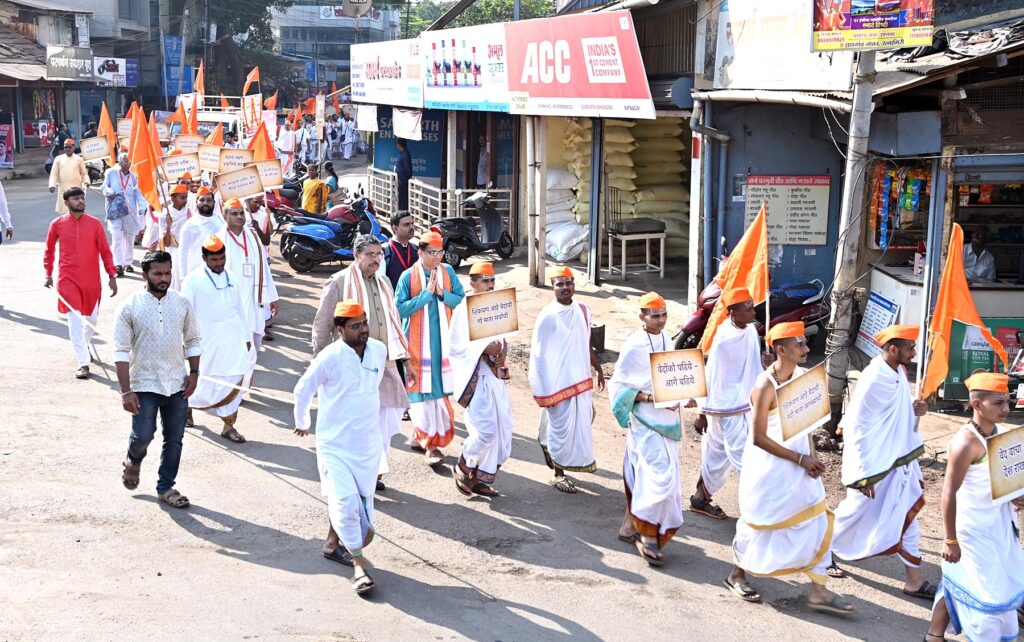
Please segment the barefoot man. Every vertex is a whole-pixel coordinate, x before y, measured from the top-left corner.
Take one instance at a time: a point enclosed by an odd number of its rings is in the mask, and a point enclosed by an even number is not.
[[[649,292],[640,299],[640,317],[643,327],[630,335],[622,346],[613,376],[608,385],[612,412],[620,426],[628,431],[623,468],[627,509],[619,533],[619,540],[633,543],[649,565],[660,566],[663,562],[662,549],[683,524],[682,504],[679,474],[679,442],[681,438],[681,423],[678,408],[655,408],[653,401],[653,384],[651,375],[650,354],[673,349],[672,339],[663,331],[667,321],[667,306],[665,300],[655,292]]]
[[[812,581],[807,605],[813,610],[843,615],[852,613],[854,609],[846,600],[826,589],[827,569],[831,562],[830,548],[833,517],[826,503],[826,495],[821,476],[825,468],[814,455],[809,436],[798,436],[787,442],[783,441],[776,388],[805,372],[799,365],[805,362],[809,351],[804,338],[804,323],[788,322],[772,326],[766,338],[767,344],[775,353],[778,360],[758,377],[751,398],[751,439],[744,451],[739,493],[741,514],[733,544],[735,567],[724,584],[743,601],[760,602],[760,597],[747,581],[746,573],[759,576],[781,576],[803,573]]]
[[[906,372],[916,354],[915,344],[919,331],[918,326],[896,325],[882,330],[874,336],[883,351],[862,372],[840,426],[845,441],[842,465],[842,484],[848,488],[846,497],[835,510],[834,554],[844,560],[859,560],[874,556],[895,554],[904,565],[906,574],[903,590],[905,595],[931,601],[935,597],[936,586],[925,580],[920,570],[920,530],[917,515],[924,505],[923,476],[917,459],[924,451],[921,435],[917,428],[917,420],[927,412],[926,402],[913,400]]]
[[[970,641],[1017,640],[1019,629],[1017,611],[1024,603],[1024,556],[1020,543],[1016,509],[1024,507],[1024,498],[1002,503],[992,502],[987,440],[1000,431],[999,423],[1005,421],[1009,413],[1009,391],[1007,374],[977,373],[966,380],[973,416],[953,437],[947,449],[949,454],[941,506],[944,535],[942,579],[925,642],[940,642],[945,632],[964,635]]]
[[[564,471],[593,472],[597,470],[592,443],[592,391],[594,384],[590,369],[596,370],[599,390],[605,389],[605,379],[595,352],[591,346],[590,331],[591,312],[584,304],[572,301],[575,292],[573,271],[567,267],[551,268],[548,276],[554,290],[555,300],[546,305],[538,315],[532,336],[528,376],[532,393],[538,405],[542,408],[538,438],[548,467],[553,469],[554,477],[549,483],[561,492],[576,493],[576,487]]]
[[[745,288],[737,288],[722,294],[730,319],[719,326],[707,355],[706,374],[708,396],[694,428],[704,433],[701,443],[702,462],[696,492],[690,499],[690,510],[717,519],[726,519],[726,514],[720,507],[712,503],[712,496],[724,487],[730,467],[740,476],[745,445],[748,437],[751,393],[759,375],[763,372],[758,334],[754,324],[755,308],[752,297]]]
[[[375,585],[368,572],[370,566],[363,554],[363,548],[373,540],[373,500],[382,447],[378,426],[379,416],[379,386],[387,364],[388,352],[384,344],[369,337],[369,325],[363,307],[352,299],[338,302],[335,311],[335,323],[342,340],[333,342],[318,354],[296,385],[294,415],[296,436],[309,435],[311,405],[314,394],[320,399],[316,427],[316,450],[323,495],[327,497],[329,529],[322,553],[327,559],[354,567],[353,588],[359,595],[371,591]]]

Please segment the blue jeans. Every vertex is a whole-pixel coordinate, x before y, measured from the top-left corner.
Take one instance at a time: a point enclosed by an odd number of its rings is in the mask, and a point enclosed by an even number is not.
[[[181,392],[168,396],[150,392],[138,392],[139,413],[132,418],[132,430],[129,442],[128,457],[133,464],[140,464],[146,455],[148,447],[155,435],[157,414],[159,410],[163,430],[163,443],[161,453],[161,461],[158,473],[157,493],[161,494],[171,489],[174,485],[180,461],[188,404]]]

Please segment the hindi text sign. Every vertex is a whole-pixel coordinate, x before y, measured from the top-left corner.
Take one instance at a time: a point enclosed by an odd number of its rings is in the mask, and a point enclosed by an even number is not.
[[[466,306],[468,317],[468,332],[470,341],[510,334],[518,331],[518,322],[516,292],[514,288],[507,288],[479,294],[469,294],[466,298]]]
[[[988,463],[991,481],[991,491],[993,502],[1002,503],[1024,496],[1024,430],[1019,427],[995,435],[987,441],[988,455]]]
[[[215,178],[216,187],[221,197],[223,203],[235,198],[242,199],[264,194],[264,190],[259,171],[256,167],[252,166],[218,174]]]
[[[219,165],[218,172],[223,173],[243,168],[249,163],[253,162],[254,154],[254,150],[244,149],[236,149],[222,148],[220,152]]]
[[[220,154],[222,147],[204,143],[199,145],[197,151],[199,159],[200,169],[207,170],[213,172],[219,171],[220,167]]]
[[[254,166],[259,170],[262,184],[265,190],[277,189],[284,186],[283,179],[283,174],[280,159],[268,159],[245,164],[246,168]]]
[[[188,173],[194,178],[200,176],[200,170],[199,157],[198,153],[192,153],[163,157],[161,161],[167,180],[172,182],[177,181],[183,174]]]
[[[129,137],[131,132],[132,123],[131,119],[125,118],[119,118],[117,121],[117,137]]]
[[[154,124],[158,135],[158,139],[162,141],[170,141],[170,128],[168,124],[159,122]]]
[[[188,134],[180,134],[174,137],[173,145],[176,150],[180,150],[184,154],[197,153],[199,145],[205,143],[205,139],[202,135]]]
[[[704,367],[704,355],[700,348],[656,352],[650,354],[650,362],[655,406],[660,408],[673,407],[682,402],[707,397],[707,391]]]
[[[831,409],[829,401],[827,379],[823,362],[785,383],[776,390],[778,410],[781,423],[783,442],[788,442],[796,437],[804,435],[826,423],[831,417]]]
[[[108,140],[102,136],[85,138],[80,141],[80,145],[81,157],[86,161],[109,157],[111,153]]]

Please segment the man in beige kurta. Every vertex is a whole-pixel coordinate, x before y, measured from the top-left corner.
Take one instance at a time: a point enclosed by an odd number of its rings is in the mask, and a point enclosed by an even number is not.
[[[388,362],[379,388],[380,406],[380,429],[383,447],[379,471],[380,476],[389,471],[387,456],[391,438],[400,432],[401,415],[410,407],[406,391],[395,362],[408,359],[408,350],[390,282],[385,275],[377,273],[383,256],[380,241],[370,235],[356,236],[353,248],[356,262],[336,273],[324,287],[313,323],[312,338],[314,354],[318,354],[334,340],[334,310],[338,302],[350,299],[359,302],[365,311],[371,337],[388,346]],[[377,489],[384,490],[384,484],[378,478]]]
[[[68,138],[64,144],[64,153],[56,157],[53,162],[49,178],[49,192],[57,194],[55,212],[59,214],[67,214],[68,210],[62,196],[65,190],[76,187],[84,189],[89,185],[88,173],[83,159],[79,155],[74,153],[74,140]]]

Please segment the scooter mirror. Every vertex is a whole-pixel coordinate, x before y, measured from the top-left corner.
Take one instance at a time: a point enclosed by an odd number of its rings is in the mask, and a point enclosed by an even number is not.
[[[461,188],[457,188],[455,191],[455,195],[457,196],[461,196],[463,194],[463,190]]]

